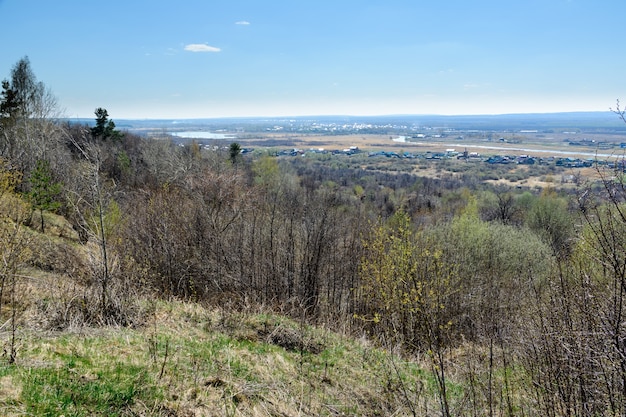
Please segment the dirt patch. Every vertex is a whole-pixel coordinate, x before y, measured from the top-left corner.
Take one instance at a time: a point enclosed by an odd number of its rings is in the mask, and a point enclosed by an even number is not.
[[[267,342],[281,347],[289,351],[306,352],[314,354],[318,354],[323,351],[324,347],[319,342],[306,337],[302,332],[295,329],[283,326],[277,326],[266,338]]]

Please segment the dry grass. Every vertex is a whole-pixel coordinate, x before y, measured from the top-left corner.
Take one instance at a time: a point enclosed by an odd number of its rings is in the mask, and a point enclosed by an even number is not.
[[[139,390],[124,413],[160,416],[233,415],[241,416],[352,415],[405,415],[409,413],[406,396],[398,382],[400,377],[409,382],[412,398],[417,398],[414,390],[426,376],[415,363],[403,363],[400,376],[389,372],[390,355],[364,341],[354,340],[321,328],[314,328],[268,312],[237,312],[203,307],[196,303],[153,301],[144,301],[145,325],[136,329],[75,327],[58,333],[23,327],[19,334],[20,346],[16,364],[12,367],[0,366],[1,415],[15,415],[46,409],[65,410],[68,415],[78,405],[65,404],[59,397],[40,399],[36,406],[23,391],[32,385],[34,376],[52,374],[55,385],[62,375],[73,386],[78,384],[87,391],[99,384],[112,392],[127,392],[129,380],[121,380],[115,375],[135,375],[151,387],[148,391]],[[91,415],[105,415],[106,403],[102,407],[92,404]],[[9,335],[4,331],[0,336],[4,341]],[[428,399],[436,406],[435,396]]]

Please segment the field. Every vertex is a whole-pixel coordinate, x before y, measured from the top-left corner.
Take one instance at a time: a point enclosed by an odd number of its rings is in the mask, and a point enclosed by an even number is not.
[[[597,154],[607,156],[620,154],[619,144],[626,141],[626,136],[613,134],[595,134],[591,136],[579,137],[562,133],[547,135],[535,133],[527,134],[510,134],[505,133],[495,134],[477,133],[471,136],[451,135],[440,138],[409,138],[405,142],[393,141],[400,136],[396,134],[346,134],[338,135],[267,133],[257,133],[238,136],[237,141],[248,146],[291,146],[304,149],[319,148],[330,150],[344,149],[353,146],[369,151],[384,149],[392,150],[405,150],[413,152],[441,152],[453,148],[459,152],[466,148],[471,152],[477,152],[485,154],[533,154],[537,156],[564,155],[589,158]]]
[[[478,172],[479,179],[484,182],[529,188],[561,187],[570,188],[598,178],[596,167],[581,167],[571,168],[558,166],[552,161],[542,165],[524,165],[512,163],[507,165],[489,165],[485,161],[489,156],[502,155],[517,157],[524,155],[545,159],[567,158],[598,161],[613,160],[623,155],[620,144],[626,141],[626,136],[604,133],[590,135],[559,133],[549,135],[537,133],[485,133],[477,132],[470,135],[449,135],[445,137],[407,138],[403,142],[400,135],[368,134],[353,134],[331,135],[312,134],[262,133],[243,135],[237,139],[242,146],[257,149],[299,149],[305,152],[312,150],[331,152],[356,147],[362,152],[349,157],[341,154],[332,156],[351,166],[358,165],[363,169],[408,172],[431,178],[441,178],[445,176],[460,176],[469,172]],[[368,154],[382,151],[402,155],[406,152],[416,157],[412,159],[370,158]],[[475,153],[477,157],[467,160],[458,160],[454,154]],[[428,154],[446,153],[454,156],[441,159],[428,159]]]

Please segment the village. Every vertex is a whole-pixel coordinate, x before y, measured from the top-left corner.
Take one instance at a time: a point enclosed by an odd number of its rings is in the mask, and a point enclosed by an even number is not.
[[[566,157],[552,156],[542,157],[525,154],[520,155],[494,154],[484,155],[477,152],[470,152],[465,149],[462,153],[450,148],[440,152],[434,151],[417,152],[386,150],[380,150],[365,152],[355,145],[344,149],[328,150],[321,148],[313,148],[306,150],[296,148],[280,150],[272,154],[280,157],[293,156],[303,156],[315,154],[320,154],[340,156],[366,155],[370,158],[390,158],[427,160],[431,161],[442,160],[458,160],[470,162],[480,162],[492,165],[506,165],[510,164],[527,165],[552,165],[567,168],[587,168],[596,165],[606,165],[611,168],[625,165],[623,158],[616,161],[603,158],[583,158],[570,156]],[[242,148],[242,154],[252,152],[254,148]]]

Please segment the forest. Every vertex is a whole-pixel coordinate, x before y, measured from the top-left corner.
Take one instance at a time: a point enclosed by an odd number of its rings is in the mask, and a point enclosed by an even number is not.
[[[368,340],[405,358],[421,358],[432,378],[436,409],[409,408],[413,415],[597,416],[626,414],[626,210],[623,172],[598,164],[596,179],[571,188],[547,187],[540,190],[464,181],[462,176],[434,179],[413,173],[329,164],[324,158],[279,158],[261,149],[243,156],[237,143],[212,151],[191,142],[181,147],[166,139],[150,139],[118,129],[105,108],[96,109],[93,125],[79,124],[64,120],[54,94],[36,77],[27,58],[18,61],[2,84],[0,105],[0,316],[4,363],[19,362],[21,331],[28,327],[50,332],[81,328],[131,328],[145,324],[144,300],[178,300],[242,311],[256,305],[297,320]],[[34,303],[26,302],[28,279],[36,271],[64,278],[63,288],[38,294]]]

